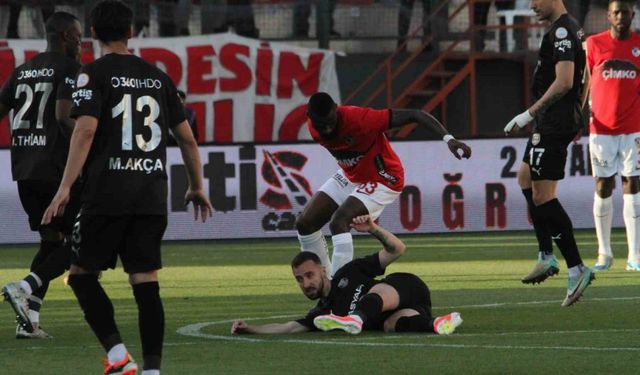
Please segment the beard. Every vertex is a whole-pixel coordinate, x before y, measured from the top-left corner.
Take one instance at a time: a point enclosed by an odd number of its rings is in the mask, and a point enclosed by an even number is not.
[[[324,288],[324,281],[321,281],[320,285],[316,288],[317,287],[312,287],[304,289],[303,292],[305,296],[311,300],[315,300],[319,299],[322,295],[322,292]]]

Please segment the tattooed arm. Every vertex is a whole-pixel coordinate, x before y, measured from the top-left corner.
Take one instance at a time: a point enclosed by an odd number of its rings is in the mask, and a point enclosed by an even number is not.
[[[537,116],[544,113],[544,111],[561,99],[573,86],[574,69],[575,67],[573,62],[569,61],[559,61],[555,67],[556,78],[554,81],[544,94],[534,105],[530,107],[529,111],[533,117]]]
[[[506,134],[511,135],[517,134],[519,130],[532,121],[537,116],[541,115],[551,106],[560,100],[573,86],[573,77],[575,67],[573,61],[560,61],[555,66],[556,77],[554,81],[549,87],[542,97],[526,111],[513,118],[507,125],[504,130]]]
[[[403,255],[406,249],[406,245],[398,238],[393,234],[380,226],[374,223],[369,215],[365,215],[354,218],[351,227],[361,232],[368,232],[381,242],[383,246],[383,250],[378,251],[381,268],[386,268],[389,264],[393,262]]]

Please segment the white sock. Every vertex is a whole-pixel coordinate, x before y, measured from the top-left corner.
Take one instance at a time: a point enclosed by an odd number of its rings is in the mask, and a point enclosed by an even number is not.
[[[596,231],[598,242],[598,254],[600,255],[613,256],[612,252],[610,239],[612,224],[613,210],[612,197],[603,198],[599,197],[596,192],[594,195],[593,212]]]
[[[324,236],[321,231],[317,231],[313,233],[308,235],[302,235],[298,233],[298,238],[301,247],[301,251],[309,251],[315,253],[320,259],[322,264],[327,272],[328,276],[331,269],[331,263],[329,259],[328,252],[328,247]]]
[[[568,271],[569,277],[574,277],[578,276],[582,273],[583,265],[581,264],[569,268]]]
[[[19,283],[20,287],[29,295],[33,293],[33,291],[29,283],[24,280],[20,280]]]
[[[154,370],[144,370],[142,373],[142,375],[160,375],[160,370],[156,369],[152,369]]]
[[[332,236],[333,250],[331,264],[332,262],[332,269],[331,276],[333,276],[340,268],[353,259],[353,241],[351,233],[347,232]]]
[[[637,262],[640,258],[640,211],[640,193],[634,194],[623,194],[623,214],[626,230],[628,246],[628,262]]]
[[[109,363],[112,364],[122,360],[125,358],[128,352],[124,344],[122,343],[121,343],[114,346],[108,351],[107,355]]]
[[[30,309],[28,312],[28,315],[29,319],[34,327],[40,326],[39,325],[39,315],[40,317],[39,311],[35,311]]]

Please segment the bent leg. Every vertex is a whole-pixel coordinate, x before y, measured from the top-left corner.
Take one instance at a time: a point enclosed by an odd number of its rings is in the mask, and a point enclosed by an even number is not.
[[[318,191],[310,200],[296,220],[296,226],[298,239],[301,247],[301,251],[309,251],[318,255],[328,274],[331,269],[331,262],[329,261],[328,248],[325,238],[320,229],[328,222],[339,205],[326,193],[322,191]]]

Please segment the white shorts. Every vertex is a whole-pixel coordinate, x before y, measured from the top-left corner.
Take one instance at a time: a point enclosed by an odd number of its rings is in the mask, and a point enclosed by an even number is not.
[[[618,173],[622,176],[640,176],[640,133],[633,133],[629,134],[615,135],[590,134],[589,141],[590,157],[594,176],[604,178],[611,177]]]
[[[340,206],[350,195],[361,201],[367,209],[370,215],[374,220],[378,218],[386,206],[390,204],[399,196],[401,192],[395,191],[381,183],[375,182],[370,182],[362,184],[355,184],[349,181],[341,169],[340,169],[318,189],[325,193]]]

